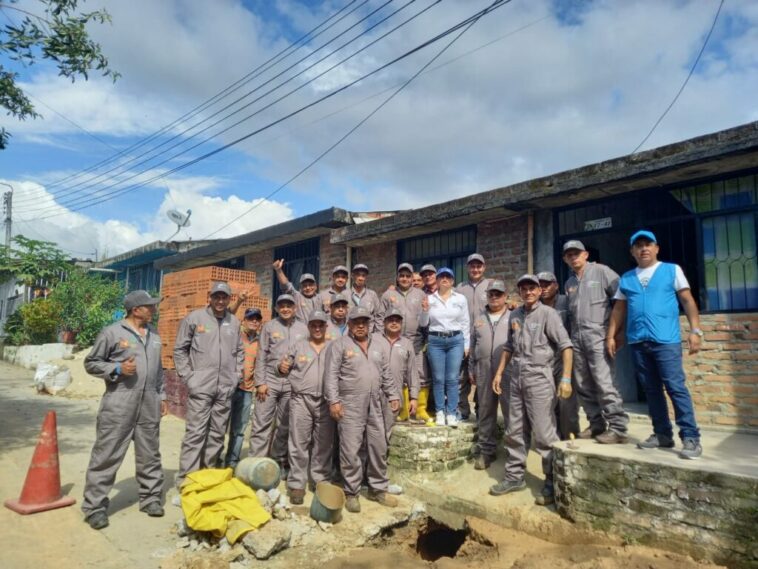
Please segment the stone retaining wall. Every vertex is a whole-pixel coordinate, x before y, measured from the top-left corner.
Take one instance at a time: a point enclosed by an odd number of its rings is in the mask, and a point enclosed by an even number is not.
[[[423,472],[437,472],[456,469],[464,464],[471,453],[474,442],[474,425],[467,423],[461,423],[457,429],[445,427],[429,427],[421,425],[410,425],[398,424],[393,427],[389,448],[389,465],[400,470]]]
[[[73,353],[73,344],[55,343],[48,344],[17,346],[3,346],[2,358],[12,364],[20,366],[29,369],[37,369],[37,364],[47,362],[54,359],[60,359]]]
[[[758,567],[758,545],[755,538],[758,525],[758,480],[724,473],[716,473],[579,453],[556,447],[554,460],[557,507],[560,514],[578,524],[622,536],[628,541],[648,544],[734,567]]]

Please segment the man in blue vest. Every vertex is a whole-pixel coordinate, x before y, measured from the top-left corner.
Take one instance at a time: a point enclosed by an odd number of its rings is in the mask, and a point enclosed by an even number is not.
[[[686,278],[678,265],[658,261],[659,248],[655,235],[648,230],[639,230],[630,238],[631,252],[639,267],[625,273],[621,278],[607,333],[606,344],[609,354],[614,357],[617,349],[615,336],[626,320],[626,337],[632,353],[637,376],[645,390],[654,432],[647,440],[637,443],[640,449],[673,448],[675,444],[664,389],[673,403],[675,418],[683,444],[680,456],[686,459],[698,459],[701,455],[700,434],[696,423],[692,399],[687,386],[683,367],[678,302],[682,305],[690,326],[688,341],[691,356],[699,351],[703,333],[699,327],[699,312]]]

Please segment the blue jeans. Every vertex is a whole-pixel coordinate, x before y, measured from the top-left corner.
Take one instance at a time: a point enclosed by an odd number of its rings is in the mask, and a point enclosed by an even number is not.
[[[237,388],[232,396],[228,447],[224,462],[225,466],[234,468],[240,460],[240,456],[244,438],[245,430],[249,421],[252,405],[253,393]]]
[[[459,375],[464,353],[464,341],[462,333],[451,337],[436,336],[429,334],[427,354],[432,376],[432,384],[435,402],[436,411],[443,410],[447,416],[456,414],[459,399],[458,386]]]
[[[664,394],[664,388],[671,400],[674,408],[675,420],[680,430],[679,434],[681,439],[690,438],[699,440],[700,434],[696,422],[691,395],[685,383],[686,380],[682,362],[682,347],[680,343],[672,344],[663,344],[652,342],[643,342],[630,345],[637,376],[646,393],[649,412],[653,425],[654,433],[660,437],[673,439],[673,431],[668,412],[668,406]]]

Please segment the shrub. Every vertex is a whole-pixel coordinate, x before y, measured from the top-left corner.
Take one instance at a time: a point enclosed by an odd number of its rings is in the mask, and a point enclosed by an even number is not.
[[[38,299],[20,306],[19,311],[23,320],[23,328],[25,336],[31,344],[41,344],[53,342],[57,341],[57,335],[60,319],[60,314],[59,307],[49,299]]]

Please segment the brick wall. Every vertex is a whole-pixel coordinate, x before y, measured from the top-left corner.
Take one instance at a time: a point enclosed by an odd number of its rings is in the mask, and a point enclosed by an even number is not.
[[[261,286],[261,296],[271,299],[273,292],[273,271],[272,267],[273,257],[273,249],[267,249],[262,251],[257,252],[246,255],[245,260],[245,269],[256,272],[257,283]]]
[[[319,285],[321,290],[325,290],[329,287],[332,270],[336,265],[346,265],[346,246],[341,244],[332,244],[330,241],[330,235],[328,234],[321,237],[320,242],[320,250]]]
[[[527,271],[527,216],[523,216],[480,223],[477,229],[477,251],[485,257],[487,268],[486,274],[490,277],[498,277],[504,279],[510,293],[514,293],[516,280]]]
[[[688,386],[691,391],[696,410],[696,416],[699,424],[758,429],[758,313],[739,314],[714,314],[701,316],[701,327],[705,333],[701,352],[694,356],[689,356],[685,350],[684,360]],[[681,318],[682,336],[686,338],[689,328],[686,318]]]
[[[354,249],[353,264],[359,263],[363,263],[368,266],[370,271],[368,283],[369,288],[373,289],[381,296],[390,284],[394,284],[396,279],[397,259],[397,241],[390,241],[356,248]]]

